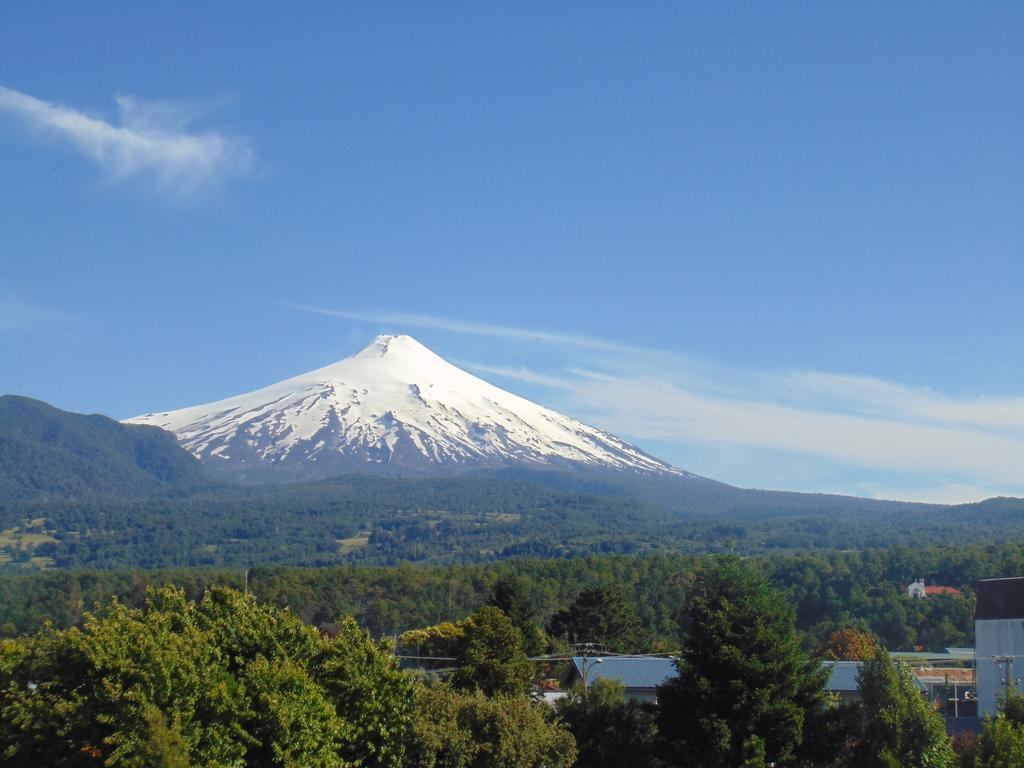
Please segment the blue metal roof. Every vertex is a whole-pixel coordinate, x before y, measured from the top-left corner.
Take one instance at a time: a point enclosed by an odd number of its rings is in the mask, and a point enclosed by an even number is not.
[[[589,657],[588,666],[588,683],[592,684],[596,679],[611,679],[619,681],[628,689],[654,689],[677,674],[674,660],[666,658],[646,658],[605,656],[600,658],[602,662],[596,663],[595,657]],[[573,657],[572,661],[580,678],[583,674],[583,657]]]
[[[838,661],[834,662],[824,662],[825,667],[831,670],[825,687],[828,692],[855,692],[859,690],[859,684],[858,679],[861,666],[861,662],[853,661]]]
[[[855,692],[859,690],[859,676],[862,662],[856,661],[827,661],[822,664],[831,671],[825,686],[826,691],[835,693],[846,692]],[[913,679],[916,686],[923,691],[928,690],[915,676]]]

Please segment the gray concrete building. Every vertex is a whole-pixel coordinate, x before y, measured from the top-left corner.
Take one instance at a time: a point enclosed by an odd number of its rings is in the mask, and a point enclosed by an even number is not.
[[[1024,577],[985,580],[978,582],[975,618],[978,715],[982,717],[996,714],[999,698],[1005,692],[1009,681],[1020,691],[1020,679],[1024,672]]]

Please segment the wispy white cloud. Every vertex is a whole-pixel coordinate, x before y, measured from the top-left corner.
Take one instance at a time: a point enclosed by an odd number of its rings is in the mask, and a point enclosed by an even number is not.
[[[751,393],[747,399],[707,396],[664,379],[623,377],[576,370],[558,377],[522,369],[482,366],[496,375],[560,389],[577,409],[583,408],[604,428],[637,438],[664,441],[724,443],[816,456],[842,464],[887,471],[972,476],[990,486],[1021,487],[1024,464],[1024,434],[991,432],[974,426],[951,426],[940,422],[922,423],[913,415],[901,418],[899,412],[883,418],[768,402]],[[979,486],[945,484],[947,499],[968,500]],[[928,489],[914,494],[924,500]]]
[[[811,371],[773,375],[777,389],[792,396],[804,398],[815,398],[861,412],[882,415],[895,414],[930,421],[1003,429],[1024,429],[1024,397],[978,397],[955,399],[926,388],[915,388],[871,377],[835,374]]]
[[[664,351],[610,341],[596,337],[509,326],[479,323],[422,314],[383,312],[367,312],[343,309],[326,308],[301,304],[288,304],[292,308],[321,315],[365,322],[406,327],[428,328],[472,335],[547,343],[594,350],[625,353],[663,355]]]
[[[0,297],[0,330],[24,330],[34,328],[45,324],[69,322],[73,319],[71,315],[62,311],[15,299]]]
[[[0,85],[0,110],[18,117],[34,128],[62,138],[99,165],[115,179],[142,176],[152,177],[161,189],[181,193],[188,193],[248,171],[252,166],[252,151],[247,139],[211,132],[190,132],[187,127],[194,114],[181,106],[164,103],[144,103],[127,96],[116,97],[120,123],[116,125],[96,117]]]
[[[497,366],[475,363],[465,363],[464,366],[480,373],[489,374],[533,384],[537,384],[547,387],[573,391],[575,387],[573,382],[562,377],[547,375],[533,371],[521,366],[517,367]]]

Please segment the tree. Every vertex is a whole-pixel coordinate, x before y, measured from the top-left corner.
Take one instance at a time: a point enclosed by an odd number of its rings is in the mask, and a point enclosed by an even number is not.
[[[459,691],[444,683],[417,686],[414,699],[415,714],[407,742],[408,764],[421,768],[568,768],[575,764],[576,749],[573,737],[563,723],[553,719],[549,707],[531,701],[528,697],[502,695],[487,697],[480,690]]]
[[[495,583],[489,604],[500,609],[509,617],[520,632],[523,642],[523,648],[528,655],[535,656],[543,652],[545,641],[544,635],[536,621],[536,607],[523,579],[514,575],[506,575],[499,578]]]
[[[789,764],[800,756],[807,719],[824,711],[824,671],[802,651],[791,608],[781,594],[771,589],[762,574],[735,556],[720,559],[702,574],[701,583],[684,614],[686,629],[678,675],[659,689],[658,725],[668,747],[666,757],[671,764],[721,768]]]
[[[863,664],[859,683],[862,699],[861,705],[862,717],[858,743],[855,749],[853,764],[856,768],[948,768],[953,765],[954,753],[941,716],[931,710],[929,702],[915,682],[909,668],[892,660],[888,653],[880,650]]]
[[[853,628],[834,631],[828,639],[821,644],[818,649],[818,654],[828,660],[849,660],[860,661],[873,656],[881,649],[876,637],[868,632]]]
[[[549,627],[552,635],[565,637],[571,643],[596,643],[616,652],[637,653],[649,650],[650,636],[645,629],[633,604],[627,600],[621,591],[607,586],[582,591],[569,608],[555,613],[550,621]]]
[[[166,588],[151,591],[144,609],[132,609],[115,602],[99,613],[88,615],[83,628],[58,631],[48,628],[36,636],[5,644],[0,669],[0,759],[6,767],[103,765],[131,768],[182,768],[188,765],[240,768],[244,765],[330,767],[346,764],[390,768],[403,765],[404,732],[409,716],[409,683],[386,648],[379,647],[349,619],[342,621],[338,638],[325,638],[287,612],[258,604],[254,598],[226,588],[208,590],[199,602],[189,602],[180,589]]]
[[[179,722],[168,723],[166,716],[154,705],[144,715],[146,733],[138,749],[138,762],[141,768],[189,768],[188,747],[181,733]]]
[[[1024,696],[1011,690],[1000,704],[1000,710],[996,716],[986,718],[978,736],[960,755],[959,764],[961,768],[1024,768]]]
[[[993,718],[986,718],[979,735],[974,741],[961,755],[959,761],[960,768],[1024,768],[1024,729],[1001,713]]]
[[[579,751],[575,768],[655,768],[662,765],[655,753],[657,732],[653,708],[625,699],[623,685],[617,681],[599,678],[585,691],[581,688],[570,691],[566,697],[558,701],[556,710],[574,736]]]
[[[470,616],[466,622],[462,643],[457,654],[456,669],[453,680],[456,687],[466,690],[478,689],[488,696],[499,694],[512,695],[523,694],[528,691],[533,677],[533,669],[522,648],[521,635],[507,615],[493,606],[486,606]]]

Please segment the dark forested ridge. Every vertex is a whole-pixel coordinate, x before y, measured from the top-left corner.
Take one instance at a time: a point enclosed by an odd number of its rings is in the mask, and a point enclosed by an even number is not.
[[[84,415],[63,411],[38,400],[10,395],[0,396],[0,502],[64,498],[134,497],[191,491],[211,484],[198,461],[178,446],[173,436],[157,428],[122,424],[103,415]]]
[[[309,623],[320,623],[350,613],[377,637],[465,616],[487,602],[499,577],[516,577],[523,584],[539,621],[546,624],[556,612],[564,609],[584,590],[608,585],[622,591],[635,607],[654,644],[673,648],[679,635],[679,610],[695,586],[696,574],[711,556],[660,554],[643,556],[610,555],[559,559],[518,558],[484,564],[432,566],[298,568],[278,566],[250,569],[247,587],[262,601],[287,608]],[[809,645],[815,645],[837,629],[858,626],[876,633],[889,649],[907,649],[920,645],[930,650],[973,643],[974,583],[980,579],[1024,574],[1024,543],[983,546],[895,547],[884,550],[776,555],[753,558],[774,586],[783,589],[796,609],[797,621]],[[209,585],[224,584],[241,588],[246,580],[242,569],[179,569],[146,571],[126,570],[99,572],[55,571],[0,576],[0,636],[31,632],[48,619],[60,627],[78,624],[87,609],[115,594],[130,605],[142,605],[147,585],[173,583],[196,597]],[[906,585],[917,578],[962,589],[963,597],[935,596],[921,601],[906,597]]]

